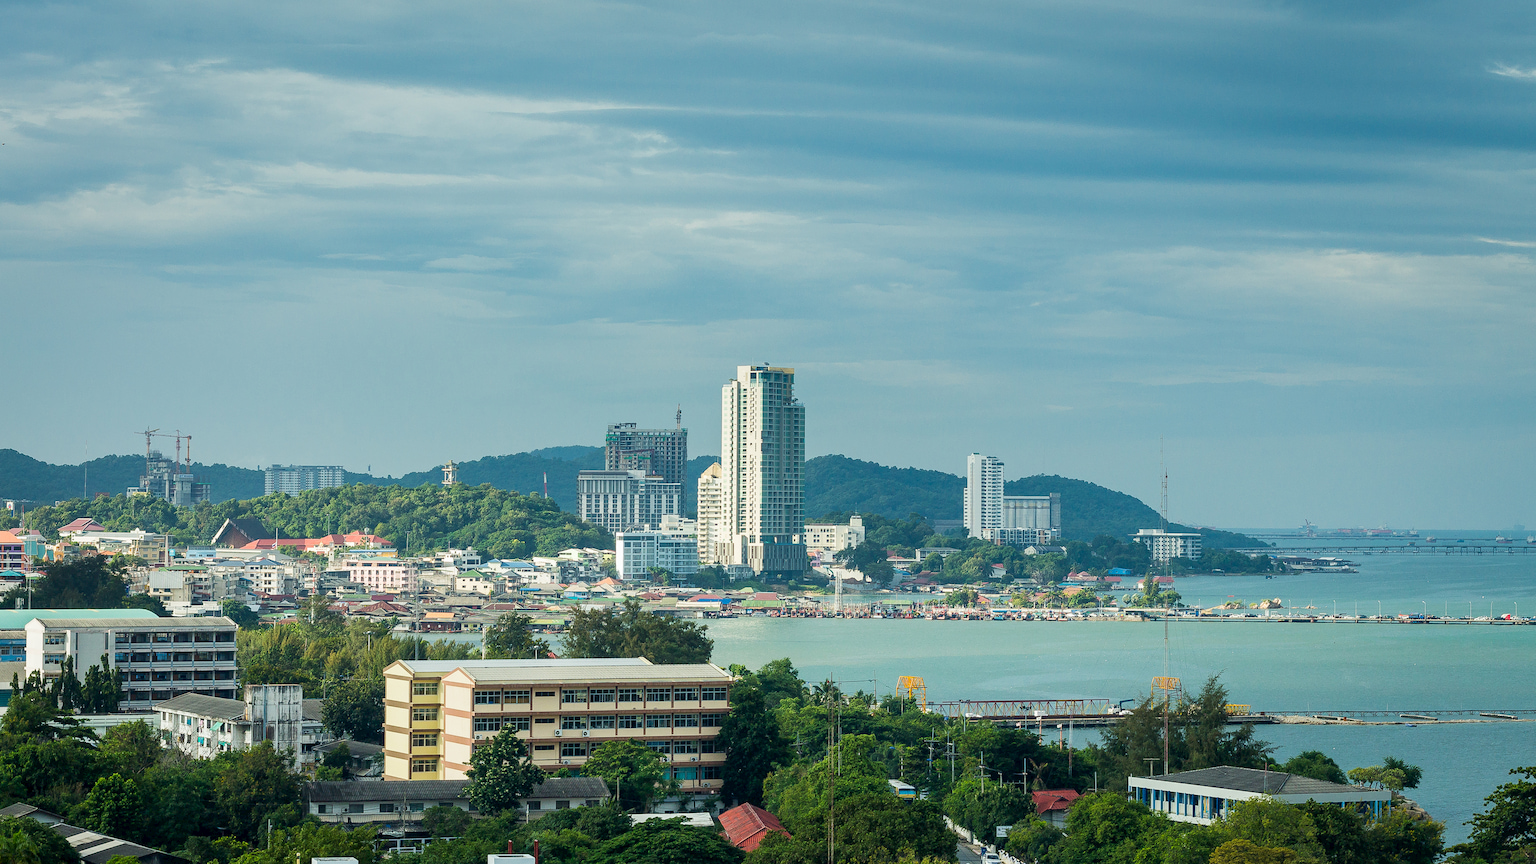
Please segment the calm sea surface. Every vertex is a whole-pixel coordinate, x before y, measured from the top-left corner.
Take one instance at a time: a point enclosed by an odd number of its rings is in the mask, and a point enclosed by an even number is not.
[[[1536,708],[1536,626],[1211,623],[1174,621],[1168,629],[1167,670],[1193,687],[1218,673],[1234,701],[1265,711],[1393,710]],[[1093,697],[1128,700],[1146,694],[1151,676],[1164,674],[1164,628],[1159,622],[966,622],[744,618],[710,622],[716,664],[757,666],[774,658],[789,656],[809,682],[834,676],[849,689],[892,691],[900,674],[924,677],[930,699]],[[1279,596],[1289,606],[1314,606],[1325,612],[1376,614],[1378,600],[1384,613],[1468,614],[1513,613],[1536,614],[1536,553],[1492,556],[1361,556],[1357,574],[1295,574],[1267,580],[1260,576],[1188,577],[1175,585],[1187,600],[1213,605],[1231,598],[1251,602]],[[1536,765],[1536,722],[1405,726],[1262,726],[1259,736],[1277,745],[1278,760],[1309,748],[1326,752],[1347,770],[1394,754],[1425,769],[1424,781],[1411,795],[1446,825],[1448,842],[1466,838],[1465,822],[1513,766]]]

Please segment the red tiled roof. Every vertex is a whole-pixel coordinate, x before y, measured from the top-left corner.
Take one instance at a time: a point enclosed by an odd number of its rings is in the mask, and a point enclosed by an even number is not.
[[[1081,796],[1077,791],[1070,789],[1056,789],[1035,791],[1031,793],[1037,813],[1043,813],[1068,810],[1075,801]]]
[[[74,520],[61,528],[59,532],[84,531],[82,530],[99,531],[105,531],[105,528],[97,523],[92,519],[86,517],[82,517]]]
[[[719,819],[723,829],[732,845],[747,852],[752,852],[770,832],[776,832],[788,837],[789,833],[772,813],[749,803],[746,803],[720,813]]]

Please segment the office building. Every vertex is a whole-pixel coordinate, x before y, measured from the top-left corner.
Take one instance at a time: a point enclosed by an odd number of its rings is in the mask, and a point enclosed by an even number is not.
[[[658,529],[664,516],[677,516],[682,514],[681,482],[670,482],[657,475],[648,475],[640,470],[589,470],[578,472],[578,513],[583,521],[601,526],[611,532]]]
[[[756,572],[789,575],[805,571],[808,565],[803,537],[804,515],[805,408],[793,397],[794,369],[765,366],[739,366],[736,377],[722,387],[722,520],[731,545],[728,563],[748,565]]]
[[[199,503],[211,500],[211,487],[190,473],[190,456],[186,464],[164,458],[160,451],[150,450],[147,454],[145,471],[138,486],[127,489],[127,496],[144,495],[163,499],[178,507],[192,507]]]
[[[1061,498],[1059,492],[1041,496],[1002,496],[1001,501],[1001,525],[994,528],[984,528],[979,536],[986,539],[1018,546],[1048,544],[1060,539],[1061,533]]]
[[[243,700],[186,693],[154,705],[159,729],[170,747],[195,758],[211,759],[226,751],[247,749],[263,741],[270,741],[276,750],[290,754],[295,771],[315,761],[314,748],[334,737],[325,731],[321,718],[322,700],[304,699],[301,684],[246,685]]]
[[[1003,462],[995,457],[973,453],[967,459],[966,486],[963,499],[963,527],[967,529],[969,537],[984,538],[988,529],[1002,528]]]
[[[153,704],[188,692],[229,699],[236,697],[235,622],[225,617],[169,618],[37,618],[26,623],[26,675],[39,672],[46,678],[57,678],[66,657],[70,657],[79,677],[106,655],[122,679],[119,711],[150,711]]]
[[[309,490],[342,486],[346,484],[346,470],[340,466],[329,466],[271,465],[265,471],[265,494],[281,493],[292,496]]]
[[[528,744],[533,763],[551,773],[565,767],[577,772],[595,747],[608,740],[634,740],[646,744],[666,763],[668,777],[677,781],[684,796],[718,794],[725,755],[716,738],[727,714],[731,674],[711,664],[654,665],[645,659],[548,659],[526,660],[398,661],[385,668],[385,780],[465,780],[474,746],[510,729]]]
[[[1373,818],[1380,819],[1391,805],[1394,796],[1390,790],[1335,783],[1282,772],[1223,766],[1162,775],[1128,778],[1128,796],[1176,822],[1208,825],[1230,813],[1231,804],[1266,797],[1290,804],[1316,803],[1337,806],[1350,811],[1369,810]]]
[[[699,568],[698,535],[693,524],[683,524],[675,520],[669,520],[667,527],[658,530],[633,532],[623,531],[615,533],[615,567],[620,579],[647,579],[651,568],[660,568],[685,579],[697,574]]]
[[[647,475],[660,477],[666,482],[681,485],[686,482],[687,454],[687,430],[681,427],[681,410],[678,411],[676,429],[638,429],[634,423],[613,424],[608,427],[605,442],[605,469],[609,471],[640,471]]]
[[[866,535],[861,516],[854,514],[847,525],[833,524],[806,524],[805,529],[805,542],[808,549],[821,552],[828,556],[834,555],[838,552],[855,548],[864,542]]]
[[[1173,533],[1159,529],[1140,529],[1137,534],[1131,537],[1132,541],[1143,543],[1149,547],[1152,560],[1156,563],[1164,563],[1175,558],[1182,558],[1193,560],[1200,558],[1203,552],[1203,537],[1197,533]]]

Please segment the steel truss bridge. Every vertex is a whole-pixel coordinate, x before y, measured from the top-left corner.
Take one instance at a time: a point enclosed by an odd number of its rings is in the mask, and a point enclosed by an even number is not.
[[[1464,543],[1450,542],[1427,543],[1406,541],[1378,543],[1344,541],[1327,543],[1309,543],[1292,546],[1276,546],[1252,548],[1237,548],[1229,551],[1252,554],[1285,555],[1301,555],[1306,554],[1325,555],[1414,554],[1470,555],[1536,553],[1536,544],[1522,542],[1514,543],[1498,543],[1491,541],[1484,541]]]

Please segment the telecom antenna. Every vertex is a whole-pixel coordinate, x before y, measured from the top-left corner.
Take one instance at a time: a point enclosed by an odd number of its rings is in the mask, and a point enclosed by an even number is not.
[[[1166,532],[1168,525],[1168,476],[1165,463],[1163,441],[1161,435],[1159,440],[1161,485],[1161,528]]]

